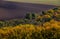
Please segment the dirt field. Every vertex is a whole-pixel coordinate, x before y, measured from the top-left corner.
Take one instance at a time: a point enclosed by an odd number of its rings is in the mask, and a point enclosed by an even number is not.
[[[43,11],[47,10],[51,8],[51,9],[55,7],[58,7],[56,6],[50,5],[38,4],[26,3],[22,3],[10,2],[5,2],[1,4],[0,5],[0,19],[4,19],[2,20],[7,19],[19,18],[23,18],[23,15],[24,17],[26,13],[30,12],[37,13],[41,13],[41,11]]]

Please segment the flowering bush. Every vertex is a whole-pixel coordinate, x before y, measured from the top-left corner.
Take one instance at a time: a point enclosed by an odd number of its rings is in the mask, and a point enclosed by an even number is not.
[[[60,39],[60,23],[56,21],[51,20],[50,22],[46,23],[42,26],[38,25],[26,24],[23,25],[21,24],[14,27],[4,27],[0,29],[0,39]]]

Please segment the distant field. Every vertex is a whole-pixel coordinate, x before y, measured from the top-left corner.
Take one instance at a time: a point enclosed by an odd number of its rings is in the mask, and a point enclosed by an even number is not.
[[[38,4],[26,3],[19,2],[21,3],[15,2],[5,2],[1,4],[0,7],[0,19],[8,19],[19,18],[23,18],[23,15],[24,17],[26,13],[29,12],[41,13],[41,11],[43,11],[57,7],[57,6],[50,5]]]
[[[60,0],[4,0],[7,1],[19,2],[31,3],[43,4],[55,5],[60,5]]]

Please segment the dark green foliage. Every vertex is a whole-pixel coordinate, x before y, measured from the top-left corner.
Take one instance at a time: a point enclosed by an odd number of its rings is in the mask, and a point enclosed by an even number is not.
[[[39,15],[35,13],[32,13],[32,19],[36,19]]]
[[[35,19],[35,14],[32,13],[32,19]]]
[[[42,15],[45,15],[47,13],[43,11],[42,10]]]
[[[50,18],[43,18],[42,21],[47,22],[48,22],[52,19]]]
[[[27,19],[32,20],[37,18],[37,14],[35,13],[27,13],[25,17]]]
[[[32,19],[32,14],[31,13],[27,13],[25,17],[27,19]]]
[[[59,9],[57,8],[52,9],[55,10],[55,11]]]

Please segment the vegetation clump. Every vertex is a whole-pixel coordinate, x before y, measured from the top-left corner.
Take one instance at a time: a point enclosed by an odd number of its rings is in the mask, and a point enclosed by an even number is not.
[[[46,11],[42,11],[42,14],[38,15],[40,14],[34,13],[27,13],[25,17],[26,18],[20,19],[16,19],[8,20],[0,21],[0,39],[60,39],[60,8],[53,8],[55,9],[51,9]]]

